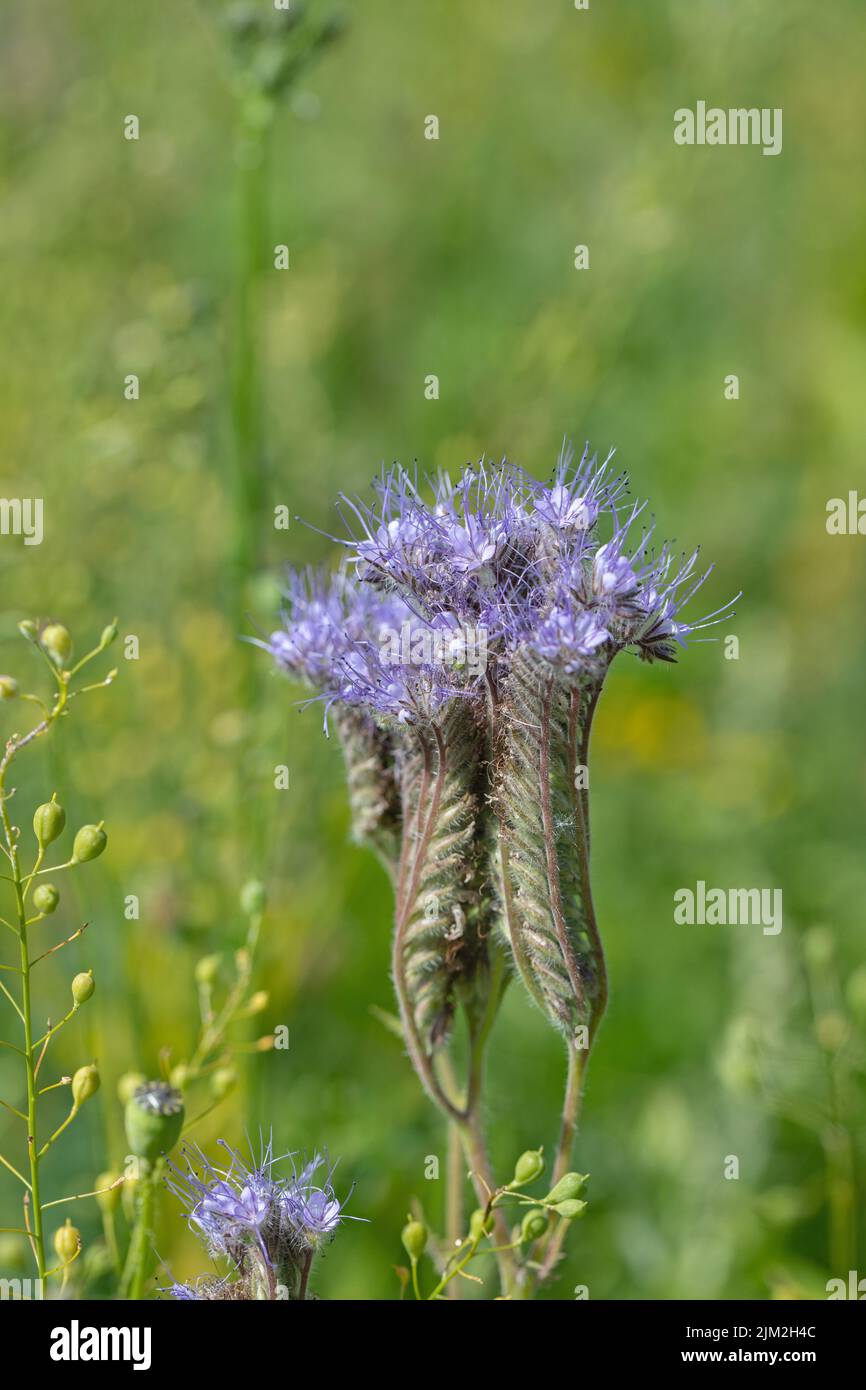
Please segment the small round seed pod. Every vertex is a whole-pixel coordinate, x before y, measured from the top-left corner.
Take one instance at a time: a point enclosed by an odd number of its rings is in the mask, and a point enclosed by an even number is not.
[[[116,1172],[109,1170],[97,1175],[94,1185],[97,1195],[97,1203],[104,1214],[109,1215],[118,1209],[122,1197],[123,1185],[117,1181],[121,1175]]]
[[[72,1225],[71,1219],[67,1218],[65,1224],[56,1231],[53,1238],[53,1246],[58,1258],[64,1265],[70,1263],[75,1258],[81,1245],[81,1238],[80,1231]]]
[[[126,1105],[125,1114],[126,1137],[132,1154],[151,1163],[163,1153],[170,1151],[179,1139],[185,1116],[183,1100],[179,1091],[166,1082],[150,1081],[138,1087]]]
[[[142,1072],[129,1072],[122,1075],[117,1084],[117,1093],[121,1104],[125,1106],[138,1088],[146,1083],[147,1078]]]
[[[529,1150],[523,1153],[517,1161],[514,1172],[514,1176],[510,1186],[521,1186],[532,1182],[540,1176],[544,1168],[544,1162],[541,1150],[533,1151]]]
[[[14,699],[19,693],[20,688],[18,683],[13,677],[6,675],[0,675],[0,700],[7,700]]]
[[[40,805],[34,814],[33,821],[33,828],[40,848],[44,849],[59,837],[65,827],[66,819],[65,812],[53,795],[51,801]]]
[[[33,891],[32,901],[34,906],[42,915],[51,915],[56,909],[60,900],[59,892],[53,884],[41,884]]]
[[[485,1220],[485,1214],[483,1209],[477,1208],[472,1213],[470,1217],[469,1227],[470,1235],[474,1240],[480,1240],[483,1235],[489,1234],[493,1227],[493,1221],[492,1214]]]
[[[258,880],[250,880],[243,886],[240,896],[241,909],[247,917],[261,914],[264,910],[266,903],[266,895],[264,885]]]
[[[36,623],[31,620],[22,620],[18,625],[18,629],[22,636],[31,641],[35,641],[38,637],[38,628]]]
[[[78,1069],[74,1074],[72,1080],[72,1092],[74,1105],[76,1109],[95,1094],[99,1089],[101,1080],[97,1066],[93,1064],[89,1064]]]
[[[76,863],[90,861],[101,855],[107,845],[107,837],[101,822],[97,825],[89,824],[81,827],[76,833],[73,844],[72,862]]]
[[[569,1172],[564,1175],[554,1186],[544,1199],[546,1204],[555,1204],[577,1198],[587,1180],[588,1175],[582,1175],[575,1172]]]
[[[554,1209],[559,1216],[569,1219],[573,1219],[581,1215],[587,1207],[586,1201],[570,1199],[556,1203]]]
[[[69,632],[63,625],[54,623],[45,627],[40,634],[40,643],[54,664],[62,668],[72,655],[73,645]]]
[[[216,1069],[210,1080],[210,1090],[213,1097],[218,1100],[222,1099],[236,1086],[238,1078],[236,1070],[230,1067]]]
[[[95,987],[93,970],[77,974],[74,978],[71,985],[73,999],[76,1005],[82,1005],[92,997]]]
[[[522,1243],[532,1242],[542,1237],[546,1232],[548,1225],[548,1220],[542,1211],[537,1208],[526,1213],[521,1224],[520,1237]]]
[[[411,1260],[417,1260],[423,1253],[426,1247],[428,1235],[426,1226],[421,1222],[413,1219],[407,1222],[402,1231],[401,1236],[402,1243]]]
[[[209,985],[215,982],[218,975],[222,958],[220,954],[212,954],[201,958],[195,965],[195,980],[202,985]]]

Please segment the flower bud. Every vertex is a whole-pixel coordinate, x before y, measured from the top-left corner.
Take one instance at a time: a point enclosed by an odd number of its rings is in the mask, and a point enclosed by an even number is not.
[[[517,1161],[514,1172],[514,1176],[510,1185],[512,1187],[525,1185],[532,1182],[540,1176],[544,1168],[544,1162],[541,1150],[534,1151],[530,1150],[523,1153]]]
[[[56,666],[61,667],[68,661],[72,653],[72,641],[68,631],[62,624],[50,624],[43,629],[40,635],[40,640],[42,646]]]
[[[104,1214],[109,1215],[116,1211],[121,1201],[123,1190],[123,1184],[118,1181],[120,1175],[116,1172],[109,1170],[97,1175],[94,1185],[97,1195],[97,1203]]]
[[[546,1205],[557,1204],[577,1197],[588,1179],[588,1175],[581,1175],[575,1172],[569,1172],[564,1175],[554,1186],[544,1199]]]
[[[483,1235],[489,1234],[493,1227],[493,1222],[492,1213],[485,1222],[485,1215],[484,1210],[480,1208],[476,1208],[472,1213],[470,1217],[469,1227],[470,1235],[476,1241],[481,1239]]]
[[[117,621],[115,620],[103,629],[99,645],[103,650],[112,644],[116,638],[118,633],[118,628]]]
[[[41,884],[33,892],[32,901],[35,908],[44,915],[49,915],[56,911],[60,898],[59,892],[53,884]]]
[[[552,1209],[560,1216],[567,1219],[573,1219],[581,1215],[587,1206],[586,1201],[570,1199],[557,1203]]]
[[[99,825],[88,824],[81,827],[75,835],[73,845],[72,862],[86,862],[94,859],[101,855],[107,845],[107,836],[100,821]]]
[[[165,1082],[149,1081],[138,1087],[127,1103],[125,1111],[125,1125],[127,1141],[132,1154],[149,1162],[154,1162],[162,1153],[170,1151],[179,1139],[185,1116],[181,1093]]]
[[[66,820],[65,812],[53,795],[51,801],[40,805],[34,814],[33,821],[33,828],[40,848],[44,849],[60,836],[65,826]]]
[[[200,959],[195,965],[195,980],[202,985],[211,985],[218,976],[222,958],[219,954],[211,954]]]
[[[120,1077],[117,1084],[117,1092],[120,1102],[125,1106],[138,1088],[146,1083],[147,1078],[142,1072],[127,1072]]]
[[[72,1077],[72,1092],[75,1110],[98,1091],[101,1083],[98,1069],[95,1064],[89,1064],[78,1069]]]
[[[0,678],[0,700],[7,700],[14,699],[19,693],[20,688],[18,683],[13,677],[3,674]]]
[[[213,1074],[210,1081],[210,1091],[215,1099],[221,1100],[232,1090],[237,1083],[237,1071],[231,1067],[224,1067],[216,1070]]]
[[[424,1252],[427,1242],[428,1234],[426,1226],[422,1222],[415,1220],[409,1220],[402,1230],[401,1238],[405,1251],[413,1261],[418,1259]]]
[[[548,1225],[548,1219],[540,1209],[533,1209],[526,1213],[521,1224],[520,1237],[522,1243],[532,1242],[542,1237],[546,1232]]]
[[[251,917],[261,914],[264,910],[266,903],[266,897],[264,885],[258,880],[249,880],[241,890],[240,899],[241,908],[245,915]]]
[[[76,1005],[81,1005],[88,1001],[94,993],[95,985],[92,970],[77,974],[74,978],[71,985],[72,996]]]
[[[180,1091],[188,1084],[190,1072],[188,1065],[183,1063],[179,1063],[171,1070],[169,1079],[171,1086]]]
[[[18,625],[18,629],[22,636],[32,641],[36,640],[38,636],[38,628],[36,623],[31,620],[22,620]]]
[[[81,1245],[81,1238],[80,1231],[72,1225],[71,1219],[67,1218],[65,1224],[56,1231],[53,1238],[54,1249],[61,1263],[65,1265],[69,1263],[76,1257]]]
[[[254,1015],[261,1012],[267,1007],[269,996],[267,991],[261,990],[254,993],[250,998],[245,1012],[249,1015]]]

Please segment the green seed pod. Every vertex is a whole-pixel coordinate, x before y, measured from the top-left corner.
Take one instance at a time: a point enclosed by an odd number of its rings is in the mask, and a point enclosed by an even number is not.
[[[40,848],[44,849],[59,837],[62,833],[66,823],[65,811],[56,800],[56,796],[52,796],[51,801],[40,805],[34,814],[33,821],[33,828]]]
[[[210,1081],[210,1090],[213,1097],[219,1100],[223,1099],[237,1084],[237,1073],[234,1068],[226,1067],[215,1070]]]
[[[100,648],[104,650],[114,642],[118,633],[118,626],[115,619],[111,624],[105,627],[100,638]]]
[[[71,656],[73,648],[71,637],[67,629],[62,624],[50,624],[43,629],[40,636],[41,645],[56,666],[63,667],[68,661]]]
[[[113,1171],[109,1170],[99,1174],[95,1181],[94,1186],[97,1193],[97,1203],[104,1214],[108,1215],[117,1210],[121,1201],[123,1189],[123,1185],[118,1182],[120,1175]]]
[[[95,1064],[89,1064],[78,1069],[75,1073],[72,1080],[72,1092],[74,1105],[76,1109],[95,1094],[99,1089],[101,1082],[98,1069]]]
[[[484,1235],[489,1234],[493,1227],[493,1220],[492,1215],[488,1217],[486,1221],[483,1209],[477,1207],[472,1213],[470,1217],[469,1227],[470,1235],[474,1240],[480,1240]]]
[[[404,1226],[401,1236],[402,1243],[411,1260],[417,1260],[423,1253],[426,1247],[428,1235],[427,1228],[421,1221],[411,1220]]]
[[[569,1172],[564,1175],[554,1186],[544,1199],[545,1204],[550,1205],[560,1203],[566,1200],[577,1198],[587,1180],[589,1175],[583,1175],[573,1172]]]
[[[19,693],[20,688],[18,683],[13,677],[3,674],[0,678],[0,700],[7,700],[14,699]]]
[[[185,1116],[184,1104],[180,1092],[165,1082],[151,1081],[139,1086],[127,1103],[125,1111],[125,1125],[127,1141],[132,1154],[151,1163],[174,1147],[180,1136]]]
[[[189,1076],[189,1068],[185,1063],[180,1063],[171,1070],[169,1079],[171,1086],[180,1091],[188,1084]]]
[[[202,985],[210,985],[215,981],[218,975],[222,959],[220,954],[211,954],[200,959],[195,965],[195,980]]]
[[[73,846],[72,863],[91,861],[101,855],[107,845],[107,836],[100,821],[99,825],[89,824],[81,827],[75,835]]]
[[[82,1005],[90,999],[95,989],[95,984],[92,970],[77,974],[74,978],[71,985],[72,996],[76,1005]]]
[[[22,620],[18,625],[18,629],[22,636],[32,641],[36,640],[38,636],[38,628],[36,623],[31,620]]]
[[[523,1152],[515,1165],[514,1176],[510,1185],[513,1187],[525,1185],[532,1182],[540,1176],[544,1168],[544,1162],[541,1150],[533,1151]]]
[[[520,1238],[522,1243],[532,1242],[542,1237],[546,1232],[548,1225],[548,1219],[541,1210],[535,1209],[526,1213],[521,1224]]]
[[[34,906],[41,914],[50,915],[55,911],[59,903],[60,897],[59,892],[53,884],[41,884],[34,890],[32,900]]]
[[[240,896],[240,906],[244,914],[249,917],[259,915],[264,911],[266,903],[266,895],[264,885],[258,880],[249,880],[242,889]]]
[[[121,1104],[125,1106],[138,1088],[146,1083],[147,1078],[142,1072],[128,1072],[121,1076],[117,1085],[117,1093]]]
[[[558,1215],[567,1219],[573,1219],[581,1215],[587,1207],[586,1201],[570,1199],[556,1204],[553,1208]]]
[[[68,1264],[77,1254],[81,1244],[81,1238],[80,1231],[72,1225],[71,1219],[67,1218],[65,1224],[56,1231],[53,1238],[54,1249],[62,1264]]]

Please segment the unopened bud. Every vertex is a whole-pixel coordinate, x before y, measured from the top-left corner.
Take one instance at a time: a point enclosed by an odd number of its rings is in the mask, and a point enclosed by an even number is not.
[[[93,972],[89,971],[77,974],[74,978],[71,985],[72,996],[76,1005],[81,1005],[88,1001],[93,994],[95,987]]]
[[[250,1016],[261,1012],[266,1008],[269,999],[269,995],[267,991],[262,990],[254,993],[249,1000],[246,1011]]]
[[[3,674],[0,678],[0,700],[7,700],[14,699],[19,693],[20,688],[18,683],[13,677]]]
[[[511,1186],[521,1186],[532,1182],[540,1176],[544,1168],[544,1162],[541,1150],[533,1151],[529,1150],[523,1153],[517,1161]]]
[[[59,903],[60,897],[59,892],[53,884],[41,884],[34,890],[32,900],[34,906],[41,914],[50,915],[55,911]]]
[[[18,625],[18,629],[22,636],[32,641],[36,640],[38,636],[38,628],[36,623],[31,620],[22,620]]]
[[[117,637],[118,631],[117,621],[115,620],[104,628],[100,640],[100,648],[104,649],[111,645]]]
[[[410,1220],[403,1228],[401,1236],[402,1243],[411,1260],[417,1260],[424,1252],[427,1242],[428,1234],[426,1226],[422,1222],[415,1220]]]
[[[548,1225],[548,1220],[542,1211],[535,1209],[526,1213],[521,1224],[520,1237],[522,1243],[532,1242],[542,1237],[546,1232]]]
[[[65,811],[56,800],[56,796],[52,796],[51,801],[40,805],[34,814],[33,821],[33,828],[40,848],[44,849],[62,834],[66,821]]]
[[[89,824],[81,827],[75,835],[73,845],[72,862],[86,862],[94,859],[101,855],[107,845],[107,837],[101,822],[97,825]]]
[[[81,1238],[80,1231],[72,1225],[71,1219],[67,1218],[65,1224],[56,1231],[53,1238],[54,1249],[61,1263],[65,1265],[69,1263],[76,1257],[81,1245]]]
[[[152,1081],[139,1086],[127,1103],[125,1111],[126,1136],[131,1152],[138,1157],[152,1163],[163,1153],[170,1151],[179,1139],[185,1116],[183,1101],[180,1092],[165,1082]]]
[[[68,661],[72,653],[72,641],[68,631],[62,624],[50,624],[43,629],[40,635],[40,640],[42,646],[56,666],[61,667]]]
[[[170,1075],[170,1082],[171,1086],[180,1091],[188,1084],[190,1072],[189,1065],[181,1063],[172,1068]]]
[[[74,1104],[76,1109],[98,1091],[101,1083],[98,1069],[95,1064],[89,1064],[78,1069],[72,1077],[72,1092]]]

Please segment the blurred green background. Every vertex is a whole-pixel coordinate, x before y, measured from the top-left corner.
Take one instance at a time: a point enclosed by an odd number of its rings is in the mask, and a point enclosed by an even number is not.
[[[565,435],[617,452],[637,494],[650,496],[661,533],[717,562],[704,607],[746,592],[721,633],[739,636],[739,660],[725,660],[723,642],[693,647],[674,669],[618,661],[600,707],[592,768],[594,884],[613,992],[592,1063],[576,1166],[591,1173],[590,1206],[548,1297],[637,1298],[823,1297],[826,1279],[866,1267],[863,1227],[864,906],[863,538],[826,535],[826,500],[866,488],[863,8],[853,0],[818,9],[808,0],[628,0],[578,13],[570,2],[365,0],[350,10],[346,31],[282,93],[273,119],[264,222],[236,159],[243,102],[221,4],[173,0],[7,0],[0,18],[0,174],[2,494],[45,499],[43,545],[0,536],[0,667],[26,683],[43,679],[15,625],[26,616],[64,620],[82,651],[114,615],[141,643],[111,690],[91,695],[43,748],[21,756],[14,810],[27,836],[32,807],[56,788],[73,824],[106,817],[110,853],[73,879],[46,935],[51,944],[88,919],[88,934],[38,969],[38,1016],[58,1017],[74,970],[93,966],[98,992],[49,1055],[55,1075],[98,1057],[104,1086],[44,1165],[47,1198],[81,1190],[124,1153],[117,1076],[187,1053],[196,1028],[195,961],[241,944],[238,890],[251,875],[265,878],[270,900],[255,977],[271,1001],[246,1036],[285,1024],[291,1048],[246,1060],[238,1089],[194,1133],[203,1144],[272,1128],[280,1150],[328,1144],[357,1216],[322,1260],[314,1286],[324,1297],[396,1298],[400,1227],[413,1196],[439,1222],[445,1183],[424,1181],[425,1156],[445,1156],[445,1137],[395,1039],[370,1011],[391,1008],[389,885],[372,856],[349,845],[340,752],[321,735],[321,719],[241,636],[275,627],[281,566],[329,559],[334,548],[312,528],[275,531],[268,517],[277,504],[330,532],[337,491],[362,489],[384,459],[457,469],[486,451],[546,475]],[[554,1143],[564,1060],[557,1039],[514,987],[493,1039],[488,1118],[500,1177],[523,1147]],[[673,111],[697,102],[784,108],[784,152],[674,145]],[[695,883],[783,888],[784,930],[673,926],[672,894]],[[249,332],[258,346],[264,379],[246,426],[263,432],[262,494],[240,515],[231,379]],[[161,1215],[157,1249],[177,1278],[207,1268],[169,1198]],[[238,305],[251,257],[260,270],[258,324]],[[100,1238],[95,1203],[69,1207],[89,1246]],[[3,1225],[19,1224],[18,1188],[0,1174]],[[15,1122],[0,1118],[0,1147],[21,1157]],[[1,1094],[16,1095],[15,1058],[2,1057]],[[2,707],[3,736],[23,726],[21,708]],[[2,1236],[3,1273],[25,1253]],[[279,243],[290,247],[290,270],[270,269]],[[124,919],[124,897],[140,895],[140,921]],[[123,399],[126,374],[140,376],[140,400]],[[590,269],[573,269],[575,244],[589,245]],[[422,138],[427,114],[440,117],[439,141]],[[290,768],[290,790],[274,790],[275,765]],[[122,138],[129,113],[140,117],[140,140]],[[439,375],[440,399],[425,400],[424,377]],[[739,1157],[740,1180],[724,1180],[725,1156]],[[740,376],[740,400],[723,396],[728,373]],[[19,1025],[4,1001],[4,1037]]]

